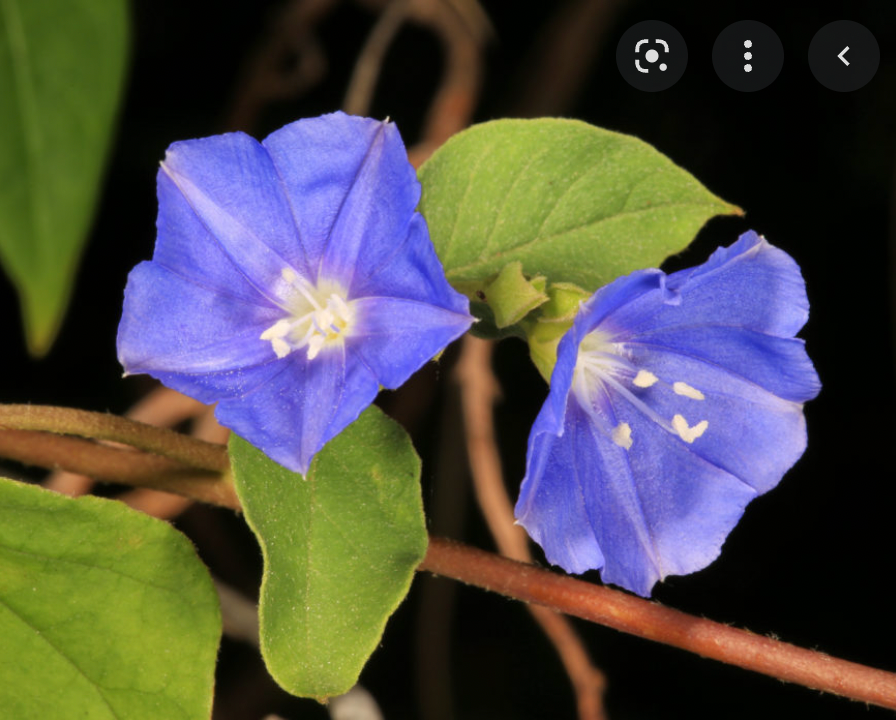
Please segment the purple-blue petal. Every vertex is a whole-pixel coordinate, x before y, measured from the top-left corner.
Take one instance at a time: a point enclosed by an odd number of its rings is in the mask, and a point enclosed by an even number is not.
[[[725,367],[662,349],[639,347],[631,357],[639,366],[647,369],[660,379],[650,389],[631,388],[634,394],[662,417],[668,419],[681,414],[691,427],[704,420],[709,423],[705,432],[690,445],[672,435],[691,452],[726,470],[760,492],[766,492],[775,486],[787,470],[799,459],[806,447],[806,426],[801,402],[786,399],[739,375],[728,371]],[[794,362],[780,366],[783,371],[797,376],[797,366],[803,375],[798,381],[804,388],[814,386],[811,397],[818,393],[817,377],[810,365],[804,367],[805,353]],[[699,400],[675,393],[675,382],[684,382],[705,397]],[[639,441],[632,426],[633,443]],[[795,347],[801,348],[801,343],[791,340]],[[775,383],[784,385],[780,377]]]
[[[276,308],[249,304],[200,285],[154,262],[142,262],[131,272],[125,292],[124,306],[117,341],[119,359],[127,373],[180,372],[191,373],[224,372],[252,366],[269,361],[273,355],[269,344],[258,339],[265,327],[273,323],[280,312]]]
[[[275,164],[289,200],[308,263],[325,278],[339,281],[355,298],[359,294],[353,286],[353,278],[365,268],[377,267],[407,235],[407,228],[420,195],[419,185],[395,124],[346,115],[340,112],[290,124],[270,135],[263,143]]]
[[[304,353],[294,353],[284,362],[280,373],[241,398],[221,400],[215,412],[220,422],[257,447],[262,448],[269,457],[293,471],[306,474],[313,457],[325,444],[355,419],[373,400],[378,390],[377,381],[362,367],[352,362],[340,348],[321,352],[314,360],[308,360]]]
[[[271,291],[277,284],[284,268],[291,268],[308,278],[307,268],[301,264],[302,256],[291,209],[287,201],[274,163],[265,148],[252,138],[242,133],[230,133],[211,137],[175,143],[169,147],[161,170],[178,190],[203,226],[250,285],[262,296],[275,304],[278,297]],[[168,210],[160,199],[160,215]]]
[[[652,333],[643,333],[625,344],[635,364],[659,375],[655,367],[675,362],[694,369],[686,371],[694,378],[704,367],[708,371],[716,368],[735,380],[742,379],[786,400],[802,403],[814,398],[820,390],[820,382],[801,339],[777,337],[739,328],[720,326],[668,328]],[[686,375],[674,379],[694,385]],[[749,389],[738,387],[738,392],[746,393]]]
[[[400,386],[415,372],[447,345],[465,332],[473,321],[467,313],[453,311],[417,300],[388,297],[368,297],[354,301],[353,306],[357,315],[356,326],[347,342],[351,352],[367,366],[384,387],[394,389]]]
[[[808,303],[804,283],[798,266],[791,257],[751,231],[743,234],[730,248],[720,248],[702,265],[666,276],[662,287],[620,307],[611,309],[599,321],[607,328],[621,333],[623,339],[670,326],[682,326],[682,309],[687,313],[687,324],[694,326],[719,325],[732,326],[783,337],[791,337],[802,328],[808,316]],[[676,294],[678,303],[657,302],[657,296],[664,292]],[[625,285],[628,278],[621,278],[615,282]]]
[[[387,252],[376,258],[365,256],[365,263],[358,265],[352,292],[355,297],[385,296],[426,302],[454,312],[469,316],[469,300],[449,285],[428,233],[426,222],[420,214],[415,212],[412,216],[406,234],[401,241],[397,240],[387,247]]]
[[[154,262],[198,285],[230,298],[246,303],[267,306],[272,305],[247,279],[214,236],[202,222],[187,200],[168,175],[161,168],[157,175],[157,191],[159,206],[157,222],[157,237],[153,258]]]
[[[585,483],[583,490],[593,525],[607,560],[601,574],[605,581],[623,586],[642,595],[648,595],[654,583],[669,575],[686,574],[703,568],[716,558],[726,537],[740,518],[747,503],[757,495],[756,490],[724,469],[706,460],[676,435],[661,427],[617,396],[612,396],[611,423],[627,422],[631,427],[633,446],[627,451],[590,425],[601,472],[597,483]],[[695,440],[694,446],[705,438]]]

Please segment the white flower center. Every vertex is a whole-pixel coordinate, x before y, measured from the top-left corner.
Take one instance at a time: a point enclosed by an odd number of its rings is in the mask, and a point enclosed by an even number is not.
[[[596,329],[584,337],[579,347],[573,374],[572,389],[580,404],[595,422],[596,426],[617,445],[628,451],[635,442],[631,426],[625,422],[621,422],[611,428],[603,412],[598,410],[599,398],[607,393],[614,392],[627,400],[637,409],[664,429],[690,444],[705,433],[709,426],[708,420],[701,420],[693,426],[689,425],[683,414],[677,413],[669,420],[662,417],[628,386],[641,391],[648,390],[659,382],[661,387],[670,387],[674,394],[692,401],[704,401],[705,394],[683,381],[677,380],[669,385],[648,369],[636,367],[630,360],[622,344],[613,342],[610,334]]]
[[[283,358],[293,351],[307,347],[307,358],[312,361],[322,350],[341,346],[350,332],[355,316],[351,303],[347,301],[347,293],[338,283],[327,280],[319,280],[317,285],[313,285],[289,268],[283,268],[282,281],[275,292],[288,314],[269,327],[261,334],[260,339],[271,342],[272,348],[278,358]]]

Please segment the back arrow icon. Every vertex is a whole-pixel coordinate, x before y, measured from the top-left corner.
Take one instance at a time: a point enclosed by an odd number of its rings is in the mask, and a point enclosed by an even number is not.
[[[849,46],[846,46],[838,55],[837,57],[847,66],[851,63],[847,60],[843,57],[845,53],[849,50]]]

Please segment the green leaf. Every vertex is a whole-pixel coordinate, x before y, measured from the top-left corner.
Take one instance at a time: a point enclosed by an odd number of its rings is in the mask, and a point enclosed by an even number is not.
[[[380,641],[386,621],[407,593],[415,570],[425,554],[427,539],[419,481],[421,466],[406,432],[373,406],[315,456],[306,477],[289,471],[240,438],[231,435],[230,450],[236,488],[248,522],[258,539],[265,559],[259,609],[261,650],[271,676],[289,693],[321,700],[346,692],[356,681],[362,668]]]
[[[448,140],[418,171],[423,190],[420,209],[427,221],[435,248],[452,284],[462,289],[499,273],[507,264],[519,261],[526,276],[545,276],[549,283],[571,282],[591,292],[617,277],[639,268],[657,266],[669,255],[682,250],[711,216],[741,212],[713,195],[695,179],[649,145],[637,139],[571,120],[540,119],[536,120],[501,120],[474,126]]]
[[[211,711],[214,673],[221,623],[217,597],[207,571],[188,540],[168,524],[132,510],[118,502],[92,497],[72,499],[32,486],[0,478],[0,715],[10,718],[51,718],[207,720]]]
[[[19,294],[27,341],[32,354],[43,355],[53,342],[67,306],[81,251],[89,230],[105,161],[111,144],[113,124],[122,88],[128,39],[127,0],[68,0],[62,3],[45,0],[0,0],[0,239],[0,260]]]

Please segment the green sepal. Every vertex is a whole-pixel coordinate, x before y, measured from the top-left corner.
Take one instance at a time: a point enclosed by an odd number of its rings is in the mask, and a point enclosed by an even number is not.
[[[492,310],[496,327],[502,329],[517,323],[533,310],[549,300],[545,292],[546,280],[542,275],[528,280],[522,272],[522,262],[516,261],[506,265],[490,283],[483,290],[484,298]]]
[[[521,323],[530,351],[530,357],[544,379],[549,383],[553,369],[556,363],[557,348],[561,338],[570,328],[582,302],[588,299],[589,295],[586,291],[571,283],[557,283],[546,287],[548,301],[541,306],[538,312]]]

